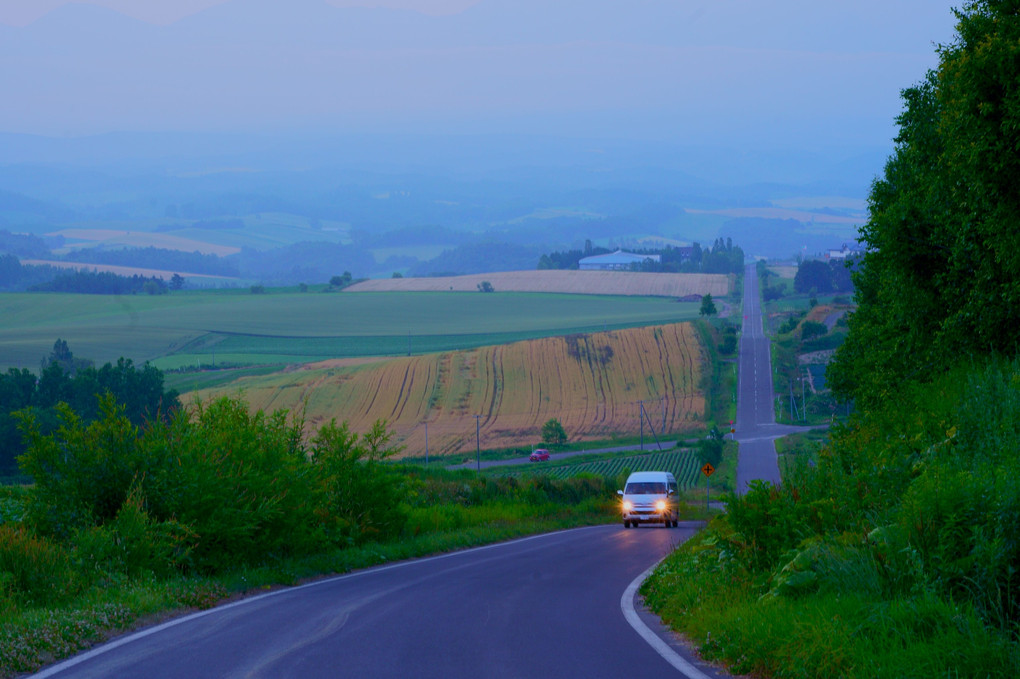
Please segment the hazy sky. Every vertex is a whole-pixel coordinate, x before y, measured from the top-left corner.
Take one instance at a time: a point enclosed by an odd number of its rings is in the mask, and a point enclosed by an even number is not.
[[[0,110],[0,131],[63,136],[126,130],[398,132],[501,132],[655,139],[689,143],[792,144],[811,149],[831,145],[888,145],[900,107],[899,93],[936,64],[933,43],[950,41],[954,24],[950,0],[860,0],[832,3],[815,0],[343,0],[103,0],[72,4],[61,0],[1,0],[0,5],[0,87],[6,103]]]
[[[76,4],[91,4],[112,9],[137,19],[156,24],[168,24],[207,8],[224,3],[229,0],[99,0],[94,2],[82,2]],[[439,15],[459,12],[479,0],[326,0],[328,4],[340,7],[381,7],[412,10],[428,14]],[[0,5],[0,23],[16,26],[24,26],[63,5],[72,4],[72,0],[1,0]]]

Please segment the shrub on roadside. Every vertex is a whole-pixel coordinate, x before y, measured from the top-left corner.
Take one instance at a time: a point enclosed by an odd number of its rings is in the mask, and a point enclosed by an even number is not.
[[[68,552],[59,545],[43,537],[32,534],[26,526],[6,524],[0,526],[0,602],[4,602],[27,606],[57,603],[76,593],[80,588],[80,583],[75,575]]]
[[[403,504],[403,477],[393,469],[379,463],[392,452],[387,448],[390,437],[382,421],[376,422],[372,429],[361,437],[350,431],[346,423],[338,426],[334,420],[321,428],[311,445],[311,459],[316,471],[323,501],[320,517],[328,523],[328,531],[334,538],[351,542],[389,539],[399,534],[408,518]]]

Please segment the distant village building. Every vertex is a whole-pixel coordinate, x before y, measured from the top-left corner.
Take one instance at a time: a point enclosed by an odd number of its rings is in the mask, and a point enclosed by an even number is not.
[[[675,250],[678,255],[681,262],[690,261],[693,257],[696,249],[692,246],[680,246],[675,248]]]
[[[660,262],[660,255],[649,255],[635,254],[619,250],[609,254],[591,256],[579,260],[579,270],[630,270],[633,264],[640,264],[646,261]]]
[[[825,260],[844,260],[850,257],[855,257],[864,253],[863,248],[858,249],[858,245],[854,243],[854,247],[849,247],[848,245],[844,244],[840,250],[829,250],[825,255]]]

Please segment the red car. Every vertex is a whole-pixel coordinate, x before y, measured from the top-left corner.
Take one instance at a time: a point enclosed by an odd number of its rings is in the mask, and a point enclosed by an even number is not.
[[[543,461],[547,461],[551,458],[548,450],[544,449],[535,449],[531,454],[528,461],[534,462]]]

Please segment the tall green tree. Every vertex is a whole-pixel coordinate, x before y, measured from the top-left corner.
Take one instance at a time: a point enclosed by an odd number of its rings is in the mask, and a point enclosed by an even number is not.
[[[707,294],[702,297],[699,312],[700,316],[712,316],[718,314],[717,309],[710,294]]]
[[[1016,328],[1020,327],[1020,141],[1020,3],[1016,0],[975,0],[956,12],[958,36],[953,43],[939,47],[939,66],[919,84],[902,92],[906,110],[899,116],[895,152],[886,164],[884,176],[873,183],[869,203],[869,220],[860,234],[868,249],[854,278],[859,308],[849,319],[850,333],[829,371],[833,389],[867,407],[890,397],[904,380],[926,380],[962,359],[993,353],[1011,355],[1017,352]]]

